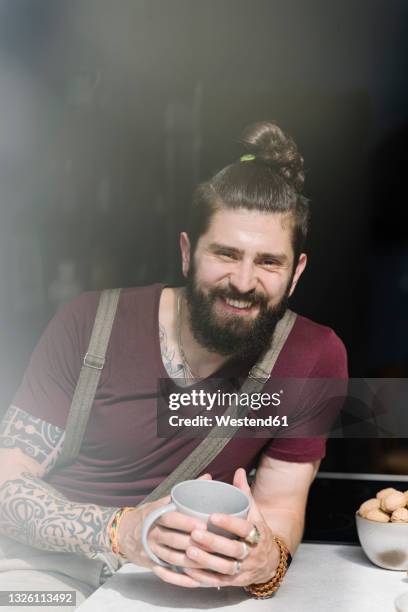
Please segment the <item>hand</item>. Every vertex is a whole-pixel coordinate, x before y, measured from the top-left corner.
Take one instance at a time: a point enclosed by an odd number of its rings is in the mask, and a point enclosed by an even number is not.
[[[226,586],[244,586],[254,583],[261,583],[269,581],[275,574],[280,558],[279,548],[274,540],[270,529],[265,521],[252,496],[246,477],[245,469],[240,468],[235,472],[233,484],[249,495],[251,502],[250,509],[247,520],[223,514],[214,514],[210,516],[210,520],[213,524],[242,538],[248,537],[255,523],[262,537],[257,545],[250,545],[238,540],[233,540],[202,530],[192,530],[191,537],[194,543],[186,548],[186,556],[204,569],[195,568],[185,569],[188,576],[197,582],[199,586],[219,587]],[[170,570],[156,565],[153,570],[161,579],[174,584],[181,584]],[[241,566],[238,573],[236,561],[240,562]],[[181,585],[185,586],[198,586],[196,585]],[[247,551],[247,556],[242,558]]]
[[[188,547],[192,545],[191,532],[198,529],[202,532],[207,529],[207,525],[198,519],[176,512],[167,512],[155,522],[148,535],[148,540],[151,550],[161,559],[171,564],[191,568],[199,568],[200,565],[186,556],[185,552]],[[141,539],[142,524],[147,515],[155,509],[168,504],[171,500],[170,495],[156,501],[142,505],[134,510],[126,513],[120,521],[118,535],[119,548],[129,561],[135,564],[151,568],[162,567],[156,565],[150,558],[144,550]],[[177,582],[180,586],[201,586],[196,581],[189,577],[169,570],[170,573],[179,578]],[[211,474],[205,474],[198,479],[211,479]]]

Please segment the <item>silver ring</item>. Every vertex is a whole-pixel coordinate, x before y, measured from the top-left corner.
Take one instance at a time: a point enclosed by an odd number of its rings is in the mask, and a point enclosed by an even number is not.
[[[240,573],[239,572],[241,568],[241,564],[239,560],[236,560],[235,563],[235,570],[234,574]]]
[[[249,549],[247,544],[245,543],[247,542],[242,541],[243,547],[243,553],[239,558],[240,560],[244,560],[249,554]]]

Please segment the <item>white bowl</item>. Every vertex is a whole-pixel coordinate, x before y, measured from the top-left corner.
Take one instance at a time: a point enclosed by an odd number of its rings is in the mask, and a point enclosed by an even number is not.
[[[382,523],[363,518],[356,513],[356,520],[357,530],[360,542],[363,549],[368,558],[376,565],[387,569],[403,571],[408,571],[408,523]]]

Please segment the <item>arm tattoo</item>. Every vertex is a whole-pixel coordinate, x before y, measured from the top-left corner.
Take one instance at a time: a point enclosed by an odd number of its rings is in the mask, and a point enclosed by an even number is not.
[[[44,550],[72,552],[92,558],[97,553],[111,551],[107,528],[110,519],[117,508],[100,507],[94,504],[82,504],[70,501],[49,484],[32,474],[23,473],[16,478],[6,480],[0,488],[0,532],[18,541]],[[51,470],[61,452],[65,434],[64,430],[31,415],[13,405],[11,405],[0,423],[0,448],[11,449],[17,447],[44,467],[46,473]]]
[[[161,354],[165,368],[169,376],[173,379],[184,379],[186,385],[191,384],[188,379],[189,375],[186,370],[185,366],[175,356],[176,351],[168,346],[167,334],[163,325],[159,325],[159,331]],[[178,385],[183,386],[184,382],[179,380],[175,381]]]
[[[59,492],[47,483],[31,474],[23,473],[20,478],[6,481],[0,489],[0,519],[1,531],[16,540],[44,550],[64,552],[72,552],[83,556],[92,558],[98,553],[111,551],[107,527],[110,519],[117,508],[102,507],[94,504],[84,504],[70,501]]]
[[[64,430],[41,419],[33,416],[15,406],[11,405],[6,412],[0,424],[0,447],[5,448],[20,448],[25,454],[34,459],[44,467],[47,472],[51,470],[62,450],[62,446],[65,435]]]

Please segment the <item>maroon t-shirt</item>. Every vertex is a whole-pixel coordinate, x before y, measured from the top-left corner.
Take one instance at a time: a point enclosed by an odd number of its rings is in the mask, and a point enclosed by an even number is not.
[[[51,471],[46,480],[71,500],[110,506],[136,505],[175,468],[200,442],[201,438],[158,438],[156,410],[158,379],[169,378],[161,358],[158,315],[160,297],[164,284],[157,284],[146,287],[126,288],[122,290],[103,369],[79,456],[73,464]],[[87,292],[62,308],[51,321],[36,347],[13,404],[31,414],[64,429],[83,358],[87,350],[98,303],[100,292]],[[331,329],[299,316],[274,367],[273,377],[324,378],[347,378],[347,359],[344,345]],[[296,430],[289,438],[272,439],[258,438],[233,438],[206,470],[216,479],[231,482],[235,471],[239,467],[250,469],[256,465],[261,453],[284,461],[305,462],[325,457],[325,438],[295,438]],[[269,381],[263,389],[267,393]]]

